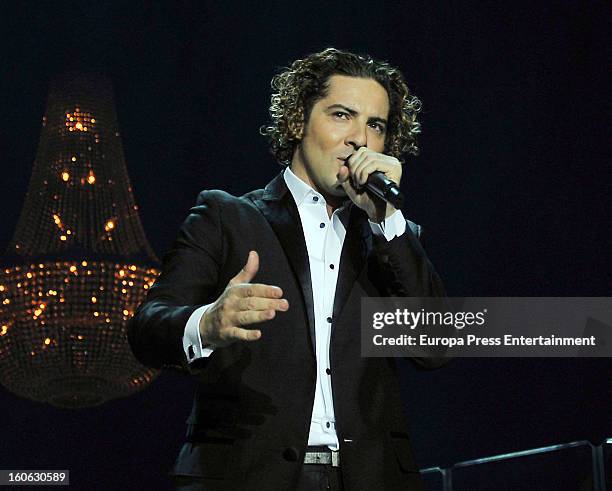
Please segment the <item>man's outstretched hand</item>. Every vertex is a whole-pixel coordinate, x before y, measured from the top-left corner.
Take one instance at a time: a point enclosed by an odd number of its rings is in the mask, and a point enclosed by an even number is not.
[[[202,343],[218,347],[227,346],[237,341],[255,341],[261,338],[261,331],[257,329],[250,329],[242,327],[269,320],[275,317],[277,311],[287,311],[289,307],[288,300],[282,299],[283,291],[278,287],[264,284],[250,283],[257,273],[259,268],[259,257],[256,251],[250,251],[246,264],[242,270],[230,280],[223,293],[205,313],[202,317],[199,326]]]

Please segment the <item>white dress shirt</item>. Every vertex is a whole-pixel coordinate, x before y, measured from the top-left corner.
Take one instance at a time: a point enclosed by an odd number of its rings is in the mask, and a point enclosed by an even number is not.
[[[288,167],[283,176],[297,206],[302,225],[308,254],[311,276],[315,321],[315,333],[317,369],[317,379],[308,445],[327,446],[334,451],[340,447],[336,433],[332,392],[329,354],[330,350],[331,324],[328,320],[332,316],[340,259],[348,221],[348,207],[345,205],[335,210],[329,218],[324,197],[295,175]],[[213,349],[202,347],[199,329],[201,317],[212,304],[208,304],[195,310],[189,318],[185,328],[183,339],[183,347],[189,362],[211,355]],[[397,210],[381,224],[369,222],[373,233],[384,237],[389,241],[405,232],[406,222],[400,210]]]

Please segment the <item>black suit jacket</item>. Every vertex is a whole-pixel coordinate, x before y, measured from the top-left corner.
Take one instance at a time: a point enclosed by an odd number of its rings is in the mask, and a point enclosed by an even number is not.
[[[307,444],[316,382],[313,305],[308,256],[297,208],[281,174],[265,187],[238,198],[221,191],[203,191],[169,252],[165,255],[162,272],[145,301],[136,312],[129,329],[129,341],[138,360],[151,367],[179,366],[195,375],[199,381],[190,418],[188,437],[173,470],[174,475],[202,476],[209,489],[292,489],[296,483]],[[341,451],[341,469],[346,489],[410,489],[419,487],[419,474],[412,457],[393,359],[360,357],[360,301],[363,296],[442,296],[443,287],[418,240],[408,226],[405,234],[390,241],[373,236],[364,211],[352,205],[340,263],[333,313],[330,358],[336,425]],[[186,323],[193,310],[218,298],[230,279],[244,266],[249,250],[258,250],[261,268],[253,281],[280,286],[290,305],[288,312],[278,312],[274,319],[258,325],[263,337],[255,343],[237,343],[214,351],[211,356],[188,366],[181,342]],[[431,369],[440,363],[438,359],[414,358],[418,366]]]

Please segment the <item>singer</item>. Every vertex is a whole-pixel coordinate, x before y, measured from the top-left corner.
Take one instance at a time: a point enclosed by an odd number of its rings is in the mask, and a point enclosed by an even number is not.
[[[399,186],[402,175],[401,156],[417,153],[419,100],[410,93],[400,71],[384,62],[331,48],[298,60],[272,79],[271,122],[260,130],[269,140],[272,153],[284,169],[264,188],[237,198],[219,190],[201,192],[165,258],[161,274],[131,321],[128,339],[137,358],[150,367],[177,367],[195,376],[198,384],[185,442],[172,471],[175,489],[236,490],[397,490],[422,488],[419,471],[412,457],[394,359],[360,357],[360,304],[365,296],[444,296],[443,286],[419,241],[420,227],[404,218],[402,211],[378,197],[368,184],[369,175],[377,171]],[[444,362],[439,358],[412,358],[419,368],[436,368]]]

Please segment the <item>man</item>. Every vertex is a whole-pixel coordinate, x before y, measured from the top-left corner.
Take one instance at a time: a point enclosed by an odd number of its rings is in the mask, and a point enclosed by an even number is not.
[[[197,376],[199,383],[188,425],[187,439],[173,471],[178,489],[366,489],[420,489],[420,477],[411,454],[393,359],[360,357],[360,298],[368,296],[442,296],[444,289],[415,234],[420,228],[406,221],[399,210],[364,191],[369,174],[378,170],[399,185],[403,170],[398,158],[404,152],[416,153],[419,101],[409,92],[399,71],[382,62],[329,48],[297,62],[273,79],[271,124],[261,131],[270,138],[273,155],[288,167],[264,188],[237,198],[221,191],[204,191],[181,228],[173,246],[164,259],[163,271],[134,317],[128,336],[135,355],[149,367],[180,366]],[[423,368],[435,367],[437,360],[421,358],[414,361]]]

